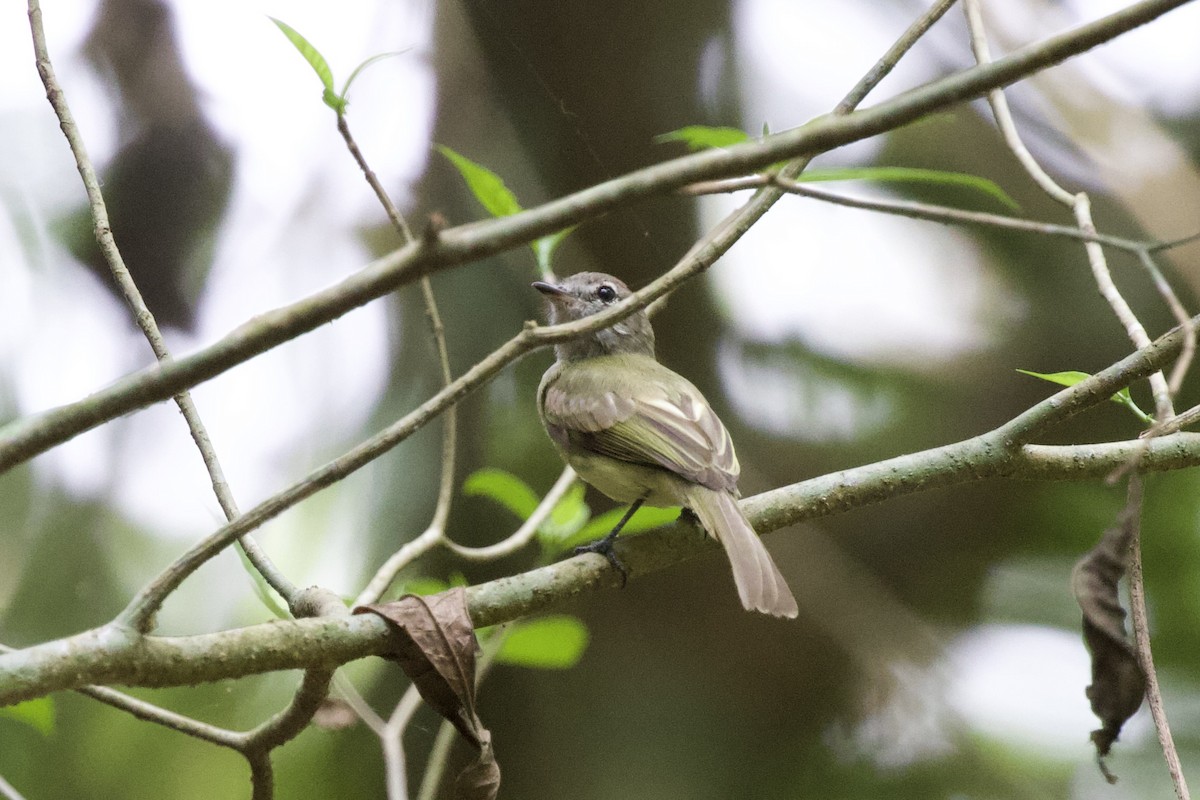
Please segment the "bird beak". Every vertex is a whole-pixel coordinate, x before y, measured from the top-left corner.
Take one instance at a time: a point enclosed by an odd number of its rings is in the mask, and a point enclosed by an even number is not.
[[[554,284],[542,281],[536,281],[532,283],[532,287],[552,299],[557,296],[562,296],[567,294],[566,290]]]

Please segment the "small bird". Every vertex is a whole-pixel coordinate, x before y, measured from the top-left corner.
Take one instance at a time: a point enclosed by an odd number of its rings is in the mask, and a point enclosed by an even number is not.
[[[638,311],[612,326],[556,344],[556,362],[545,372],[537,393],[540,418],[561,456],[586,482],[618,502],[632,505],[614,531],[585,549],[604,554],[619,568],[611,543],[639,506],[686,506],[726,551],[744,608],[791,619],[798,615],[798,604],[767,550],[737,505],[739,467],[730,436],[699,390],[689,381],[656,361],[653,331],[645,311]],[[532,285],[548,299],[552,325],[577,320],[605,310],[632,294],[623,282],[605,273],[581,272],[556,283],[538,281]]]

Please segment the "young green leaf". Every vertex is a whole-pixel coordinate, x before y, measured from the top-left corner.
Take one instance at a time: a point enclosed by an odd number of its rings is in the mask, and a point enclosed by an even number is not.
[[[343,87],[340,97],[344,99],[348,97],[348,93],[351,86],[358,76],[369,67],[384,59],[401,55],[412,48],[405,48],[404,50],[387,52],[374,55],[361,62],[351,73]]]
[[[575,225],[538,239],[531,243],[536,258],[539,271],[542,278],[547,279],[553,274],[552,265],[552,257],[554,252],[563,239],[575,230]]]
[[[515,475],[495,468],[484,468],[468,476],[463,485],[463,494],[470,496],[485,496],[502,505],[523,520],[528,518],[539,504],[538,496],[528,485]]]
[[[333,76],[328,63],[319,51],[304,37],[289,25],[274,17],[269,17],[294,46],[314,70],[324,86],[322,97],[325,104],[340,114],[344,112],[346,101],[334,91]]]
[[[572,616],[557,615],[521,623],[516,626],[507,634],[496,657],[498,662],[523,667],[546,669],[569,669],[577,664],[587,646],[589,637],[587,629],[581,621]]]
[[[473,194],[489,213],[496,217],[511,215],[522,210],[514,194],[506,186],[503,181],[497,174],[465,157],[448,147],[436,144],[436,149],[457,168]]]
[[[993,181],[978,176],[957,172],[899,167],[865,167],[858,168],[823,169],[806,171],[798,180],[802,182],[814,182],[864,180],[883,183],[894,182],[903,182],[967,188],[986,194],[1012,210],[1020,210],[1019,204]]]
[[[27,724],[44,736],[49,736],[54,732],[56,716],[53,698],[49,697],[42,697],[0,708],[0,719],[9,719]]]
[[[693,125],[653,137],[655,143],[683,142],[690,150],[695,151],[712,148],[723,148],[746,141],[750,138],[748,134],[739,129],[731,127]]]
[[[1079,371],[1066,371],[1054,373],[1040,373],[1017,368],[1017,372],[1068,387],[1076,384],[1092,376],[1088,373]],[[1143,422],[1148,424],[1154,422],[1153,418],[1140,409],[1132,398],[1128,387],[1122,389],[1110,398],[1111,401],[1126,407]]]

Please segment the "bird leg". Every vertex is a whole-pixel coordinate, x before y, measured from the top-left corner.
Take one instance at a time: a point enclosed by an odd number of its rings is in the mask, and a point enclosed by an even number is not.
[[[574,549],[575,554],[586,553],[596,553],[604,556],[608,561],[621,575],[621,586],[625,586],[629,572],[614,552],[614,542],[620,532],[644,502],[645,498],[643,497],[636,500],[629,508],[614,528],[604,537],[588,544],[579,546]]]

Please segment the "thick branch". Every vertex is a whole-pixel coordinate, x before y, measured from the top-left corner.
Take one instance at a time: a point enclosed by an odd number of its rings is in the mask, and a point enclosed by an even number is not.
[[[184,637],[141,637],[106,627],[0,656],[0,705],[90,684],[113,684],[155,687],[195,684],[279,670],[332,666],[363,657],[389,653],[390,641],[385,624],[372,614],[343,618],[322,618],[275,622],[218,633]],[[1139,468],[1144,471],[1165,471],[1200,465],[1200,433],[1179,433],[1151,440],[1068,446],[1027,445],[1011,450],[997,444],[995,432],[970,440],[812,479],[770,491],[742,501],[749,518],[760,533],[919,491],[997,477],[1046,480],[1092,479],[1104,476],[1149,444]],[[468,588],[469,607],[476,626],[492,625],[546,611],[596,589],[617,587],[621,580],[602,557],[590,554]],[[698,535],[693,524],[681,521],[648,535],[618,541],[619,556],[634,578],[716,549],[717,544]]]

